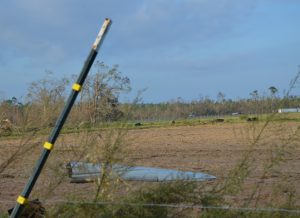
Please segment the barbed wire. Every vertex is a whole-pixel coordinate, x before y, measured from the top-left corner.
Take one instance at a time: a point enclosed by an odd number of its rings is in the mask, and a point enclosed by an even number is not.
[[[300,214],[300,210],[287,209],[281,208],[247,208],[241,207],[219,206],[205,206],[201,205],[185,204],[171,204],[145,203],[141,203],[119,202],[93,202],[87,201],[89,202],[74,201],[56,200],[50,201],[52,200],[48,200],[46,201],[42,201],[42,203],[47,204],[56,204],[61,203],[79,205],[111,205],[122,206],[143,207],[165,207],[172,208],[193,209],[214,210],[227,210],[238,211],[259,212],[268,212],[275,213],[273,212],[287,213],[291,213]],[[0,199],[0,203],[14,203],[14,201],[1,201]]]

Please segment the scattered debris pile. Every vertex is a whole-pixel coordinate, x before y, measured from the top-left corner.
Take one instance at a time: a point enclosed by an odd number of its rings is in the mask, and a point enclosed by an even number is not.
[[[13,126],[11,121],[8,119],[4,119],[0,121],[0,135],[9,135],[11,134],[13,130]]]
[[[36,200],[29,201],[24,208],[19,217],[22,218],[44,218],[46,214],[46,210],[45,209],[39,200],[40,199],[34,199]],[[11,215],[13,208],[9,209],[11,210],[8,210],[9,215]]]
[[[248,117],[247,120],[249,122],[258,121],[258,118],[256,117]]]

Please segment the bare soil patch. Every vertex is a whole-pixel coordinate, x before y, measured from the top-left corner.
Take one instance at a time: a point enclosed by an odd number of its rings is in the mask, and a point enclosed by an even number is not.
[[[296,186],[297,205],[300,206],[300,171],[300,148],[297,135],[292,143],[292,151],[284,156],[285,161],[262,178],[263,168],[272,155],[273,148],[282,146],[285,139],[298,127],[299,123],[287,122],[271,124],[264,132],[256,145],[251,148],[251,142],[263,124],[241,123],[221,123],[192,126],[141,129],[129,130],[127,139],[128,149],[127,159],[135,165],[154,167],[160,167],[173,169],[205,172],[217,176],[218,181],[226,179],[230,170],[243,158],[247,151],[253,148],[253,156],[254,160],[251,166],[253,170],[247,179],[243,190],[234,200],[238,203],[247,199],[257,182],[261,183],[263,187],[260,197],[261,206],[267,206],[273,195],[275,184],[281,184],[283,180]],[[54,190],[47,194],[48,190],[52,188],[52,180],[59,178],[54,172],[65,174],[64,165],[74,159],[74,147],[79,146],[86,139],[72,134],[68,134],[60,136],[40,178],[37,183],[32,194],[31,199],[38,197],[42,200],[52,202],[66,199],[66,196],[79,195],[85,196],[94,191],[94,184],[70,184],[66,175],[61,178]],[[30,142],[25,145],[21,156],[17,156],[0,175],[0,211],[3,212],[14,205],[16,198],[20,194],[30,175],[33,167],[41,152],[43,143],[47,136],[36,136]],[[0,138],[0,166],[21,146],[25,139],[16,139]]]

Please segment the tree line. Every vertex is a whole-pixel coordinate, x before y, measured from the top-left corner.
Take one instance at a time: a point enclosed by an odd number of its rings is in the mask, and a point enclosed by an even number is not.
[[[79,98],[71,112],[67,124],[73,126],[85,124],[93,125],[104,122],[112,122],[124,119],[132,121],[143,121],[170,120],[191,118],[205,116],[217,116],[247,114],[259,114],[270,113],[276,111],[280,108],[290,108],[299,107],[300,103],[300,97],[287,94],[283,97],[278,97],[278,89],[273,86],[269,87],[267,92],[261,95],[255,90],[249,94],[249,98],[238,99],[234,100],[226,98],[224,93],[219,92],[216,99],[205,97],[191,101],[185,101],[180,98],[168,102],[158,103],[144,103],[137,101],[130,103],[122,103],[118,101],[121,94],[127,93],[131,90],[130,79],[122,74],[119,70],[117,65],[110,67],[101,62],[97,62],[95,72],[88,77],[80,93]],[[59,79],[53,77],[51,72],[47,72],[45,78],[31,83],[27,91],[26,97],[21,101],[14,97],[0,102],[0,121],[7,120],[13,125],[25,129],[40,127],[54,126],[56,120],[66,100],[67,94],[66,88],[71,86],[70,82],[75,78],[68,78],[64,77]]]

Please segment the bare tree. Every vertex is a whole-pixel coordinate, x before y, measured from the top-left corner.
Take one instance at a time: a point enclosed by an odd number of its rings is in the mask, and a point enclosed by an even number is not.
[[[61,79],[56,79],[51,77],[52,72],[48,71],[46,73],[46,78],[31,83],[28,89],[27,100],[30,104],[34,106],[35,111],[34,113],[36,117],[40,117],[43,125],[49,123],[53,125],[59,111],[65,100],[65,89],[67,84],[69,84],[69,80],[65,76]]]
[[[126,93],[131,90],[129,77],[123,76],[118,69],[118,65],[115,65],[111,68],[110,68],[102,62],[97,62],[95,66],[96,66],[96,72],[88,77],[81,93],[81,108],[87,108],[88,110],[89,121],[93,124],[100,121],[114,121],[119,119],[123,115],[119,107],[119,98],[121,93]]]

